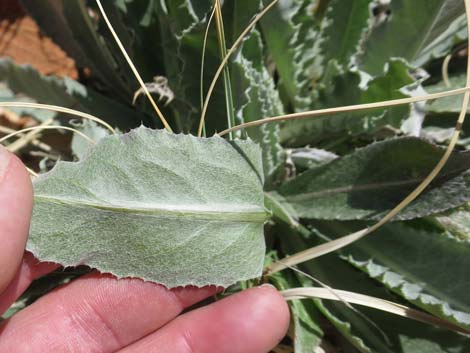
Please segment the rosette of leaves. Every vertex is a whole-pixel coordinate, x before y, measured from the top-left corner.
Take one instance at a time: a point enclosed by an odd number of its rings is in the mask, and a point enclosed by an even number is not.
[[[266,238],[268,259],[282,257],[365,226],[395,205],[419,183],[442,155],[441,141],[422,139],[423,118],[433,110],[420,104],[263,125],[238,133],[234,142],[210,135],[227,128],[227,100],[222,79],[217,85],[206,116],[206,140],[187,135],[196,133],[203,97],[221,60],[215,26],[210,26],[206,44],[204,38],[213,3],[208,0],[142,1],[118,0],[104,3],[108,16],[145,81],[151,84],[156,76],[164,77],[175,98],[161,107],[177,135],[140,128],[130,133],[104,137],[98,126],[85,124],[81,129],[99,143],[87,148],[74,137],[73,152],[78,163],[62,162],[37,180],[35,213],[29,246],[40,258],[68,265],[86,264],[120,276],[135,276],[172,286],[192,284],[231,284],[261,275]],[[354,0],[281,0],[246,37],[229,62],[232,108],[238,124],[293,112],[401,98],[422,93],[440,72],[434,68],[466,38],[462,0]],[[470,310],[467,284],[470,249],[468,242],[468,152],[455,152],[446,168],[418,200],[382,230],[346,249],[305,265],[302,270],[333,286],[413,305],[468,329]],[[41,26],[78,64],[92,72],[85,85],[70,80],[40,76],[28,68],[1,61],[0,75],[9,96],[76,107],[91,112],[125,131],[143,122],[152,128],[161,127],[143,97],[132,106],[132,98],[139,87],[92,1],[68,0],[22,1]],[[470,347],[468,338],[377,312],[363,311],[370,321],[343,305],[318,301],[292,303],[291,343],[296,353],[311,352],[334,343],[325,328],[334,333],[335,345],[352,352],[466,352]],[[268,1],[226,0],[222,3],[226,43],[229,48],[241,32]],[[270,279],[281,289],[309,284],[306,279],[287,269]],[[263,231],[266,209],[273,214]],[[203,47],[206,53],[201,83],[201,72]]]

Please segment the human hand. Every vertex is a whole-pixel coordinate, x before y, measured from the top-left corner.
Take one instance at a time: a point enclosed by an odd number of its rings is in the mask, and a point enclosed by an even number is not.
[[[274,288],[266,287],[254,288],[237,294],[205,307],[180,315],[184,309],[216,293],[216,287],[194,288],[190,287],[168,290],[159,285],[135,279],[117,279],[109,275],[91,273],[61,287],[48,294],[9,319],[0,324],[0,353],[46,352],[51,353],[111,352],[128,353],[266,353],[285,335],[289,320],[289,312],[286,302]],[[24,252],[32,210],[32,188],[28,174],[19,160],[0,147],[0,312],[4,312],[29,285],[31,281],[53,270],[57,265],[37,262],[31,254]]]

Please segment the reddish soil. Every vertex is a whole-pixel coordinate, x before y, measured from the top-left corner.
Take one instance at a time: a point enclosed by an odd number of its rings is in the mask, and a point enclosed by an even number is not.
[[[23,64],[29,64],[43,74],[47,75],[52,74],[60,76],[69,76],[76,79],[78,76],[74,61],[70,58],[49,38],[43,34],[34,20],[26,14],[17,0],[0,0],[0,57],[5,56],[12,58],[16,63]]]

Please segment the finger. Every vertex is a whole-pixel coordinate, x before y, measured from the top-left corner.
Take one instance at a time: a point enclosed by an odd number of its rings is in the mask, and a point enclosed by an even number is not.
[[[29,175],[19,159],[0,145],[0,251],[0,293],[2,293],[16,274],[22,259],[25,246],[28,234],[32,208],[32,187]]]
[[[209,287],[198,289],[189,287],[170,291],[159,285],[135,279],[124,279],[118,280],[110,276],[92,274],[83,277],[50,293],[0,325],[0,352],[11,352],[19,353],[31,351],[31,347],[35,347],[35,352],[71,352],[75,353],[86,352],[114,352],[159,328],[178,315],[185,308],[215,293],[216,287]],[[23,337],[29,338],[26,342]]]
[[[56,264],[40,262],[29,252],[25,252],[20,266],[14,278],[0,296],[0,313],[4,313],[17,298],[28,288],[32,281],[54,270],[60,266]]]
[[[270,351],[284,336],[287,330],[289,322],[289,311],[286,302],[276,289],[268,287],[259,287],[239,293],[216,303],[183,315],[176,319],[160,330],[123,349],[118,353],[164,353],[168,352],[177,353],[262,353]]]

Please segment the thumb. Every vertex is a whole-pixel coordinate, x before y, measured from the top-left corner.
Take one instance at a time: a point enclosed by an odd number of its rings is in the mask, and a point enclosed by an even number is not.
[[[32,209],[33,200],[32,195],[32,186],[29,175],[20,160],[0,145],[0,294],[7,287],[10,281],[14,278],[22,259],[26,242],[28,235]]]

